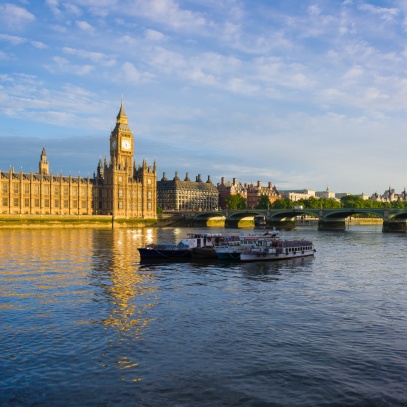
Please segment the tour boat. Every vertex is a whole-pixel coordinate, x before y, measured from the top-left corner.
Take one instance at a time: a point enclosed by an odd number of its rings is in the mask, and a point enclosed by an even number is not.
[[[156,259],[162,259],[187,258],[191,256],[190,248],[186,245],[180,242],[178,245],[172,244],[149,244],[143,248],[138,248],[141,260]]]
[[[220,234],[198,233],[192,233],[181,239],[178,244],[150,244],[143,248],[138,248],[141,260],[149,259],[184,258],[194,257],[201,258],[205,258],[216,257],[216,254],[213,249],[216,245],[220,245],[225,238],[225,237]]]
[[[277,240],[273,242],[266,239],[259,239],[250,247],[245,247],[243,251],[240,255],[240,260],[245,262],[252,261],[272,261],[297,258],[313,256],[315,251],[316,251],[312,242],[308,240]]]
[[[225,239],[220,246],[216,246],[214,249],[216,253],[218,259],[227,260],[240,260],[240,255],[245,249],[249,248],[253,245],[255,245],[258,240],[267,240],[273,242],[280,238],[280,232],[274,227],[273,230],[269,231],[259,234],[244,234],[240,236],[238,240],[233,240],[229,241]]]

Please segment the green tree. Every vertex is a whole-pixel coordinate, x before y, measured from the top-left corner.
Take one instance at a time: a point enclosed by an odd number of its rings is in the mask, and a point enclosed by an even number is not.
[[[258,203],[256,207],[256,209],[268,209],[270,205],[270,203],[269,199],[267,195],[261,195],[259,199]]]
[[[234,194],[236,195],[232,195],[224,201],[229,209],[236,210],[246,209],[246,199],[242,196],[239,194]]]
[[[287,198],[283,198],[285,199],[279,199],[272,203],[271,206],[272,209],[289,209],[293,207],[294,205],[293,201]]]
[[[159,214],[163,214],[163,211],[161,207],[157,206],[156,209],[156,213]]]

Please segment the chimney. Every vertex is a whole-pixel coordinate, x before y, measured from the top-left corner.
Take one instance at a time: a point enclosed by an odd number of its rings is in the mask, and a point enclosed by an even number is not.
[[[224,185],[225,183],[225,177],[221,177],[221,184]]]
[[[237,179],[235,178],[233,178],[233,185],[237,185]]]
[[[268,182],[268,188],[271,189],[272,189],[272,182]]]
[[[257,181],[257,187],[261,187],[261,181]]]

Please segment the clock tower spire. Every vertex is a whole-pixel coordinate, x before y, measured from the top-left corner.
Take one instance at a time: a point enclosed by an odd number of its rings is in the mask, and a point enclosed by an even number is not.
[[[123,99],[122,97],[119,113],[117,114],[115,127],[111,133],[110,138],[110,148],[111,162],[116,162],[116,169],[125,171],[130,178],[133,172],[132,165],[134,153],[134,141],[132,132],[128,125],[128,119],[124,107]]]

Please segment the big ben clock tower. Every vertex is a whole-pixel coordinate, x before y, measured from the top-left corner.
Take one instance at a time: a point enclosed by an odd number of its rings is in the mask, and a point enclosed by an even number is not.
[[[155,161],[153,166],[149,166],[144,159],[137,169],[134,159],[134,141],[132,132],[129,127],[122,99],[119,112],[116,118],[116,124],[110,135],[110,163],[106,159],[103,167],[100,159],[95,181],[94,204],[94,211],[100,214],[111,215],[115,218],[156,218],[156,181],[157,167]]]
[[[123,101],[122,99],[120,110],[117,116],[116,125],[111,134],[110,139],[110,148],[111,162],[116,164],[118,170],[126,172],[128,176],[132,176],[132,165],[134,153],[134,141],[132,131],[129,129],[127,116],[124,109]]]

